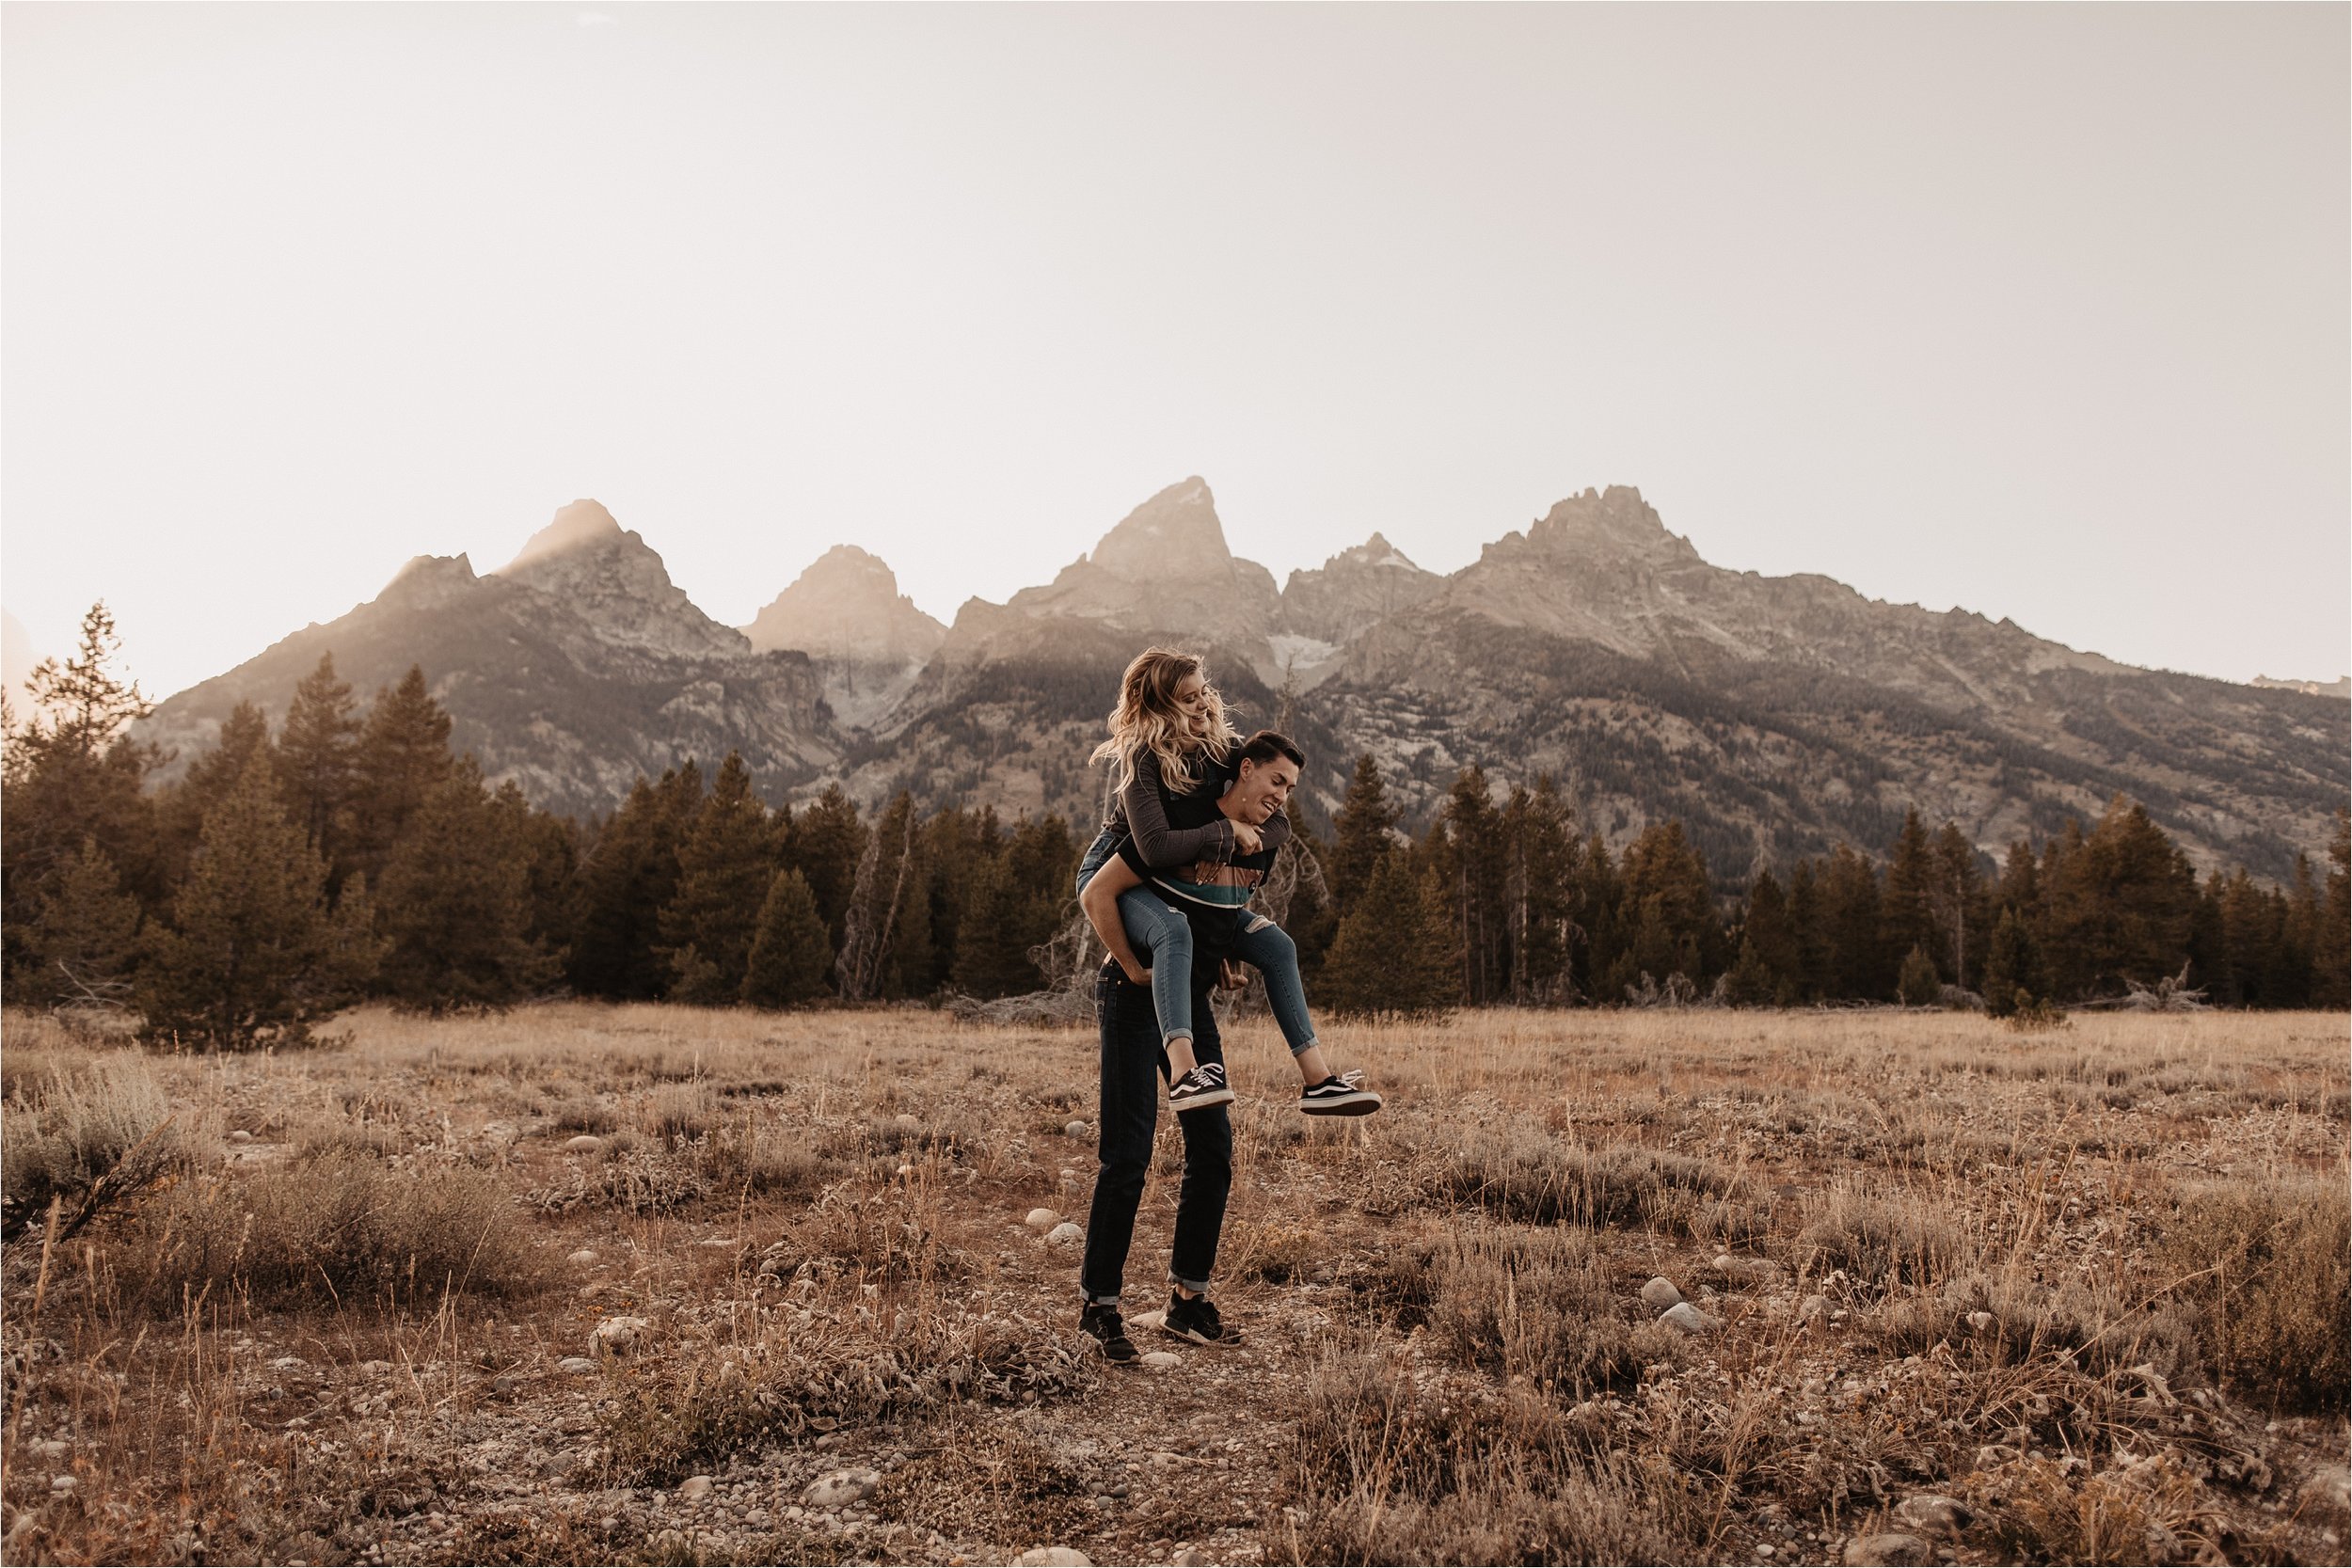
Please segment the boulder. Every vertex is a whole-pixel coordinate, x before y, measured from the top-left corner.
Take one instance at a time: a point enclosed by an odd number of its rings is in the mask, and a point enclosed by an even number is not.
[[[572,1252],[567,1257],[567,1261],[576,1266],[586,1266],[595,1263],[598,1258],[598,1254],[591,1248],[582,1247]]]
[[[1706,1332],[1713,1327],[1715,1322],[1687,1302],[1678,1302],[1668,1307],[1661,1316],[1658,1322],[1687,1333],[1697,1334]]]
[[[1084,1229],[1074,1222],[1064,1221],[1048,1232],[1045,1239],[1049,1244],[1063,1246],[1074,1245],[1084,1242]]]
[[[678,1485],[677,1492],[681,1498],[691,1501],[707,1497],[712,1489],[712,1478],[707,1475],[694,1475],[687,1478]]]
[[[1640,1290],[1640,1299],[1654,1311],[1662,1311],[1683,1302],[1683,1294],[1671,1281],[1662,1276],[1656,1276],[1647,1281]]]
[[[1884,1532],[1852,1538],[1844,1548],[1843,1560],[1851,1568],[1891,1568],[1895,1565],[1924,1565],[1933,1560],[1933,1553],[1927,1541],[1915,1535],[1899,1532]]]
[[[604,1140],[596,1135],[583,1133],[571,1138],[564,1145],[566,1150],[582,1153],[592,1152],[601,1149],[604,1146]]]
[[[1957,1536],[1972,1520],[1973,1514],[1965,1505],[1948,1496],[1921,1493],[1905,1497],[1897,1507],[1895,1516],[1904,1524],[1932,1534]]]
[[[590,1335],[590,1354],[627,1354],[650,1334],[651,1324],[646,1318],[635,1316],[615,1316],[602,1319]]]
[[[1016,1568],[1092,1568],[1091,1559],[1073,1548],[1063,1546],[1037,1547],[1012,1560]]]
[[[810,1482],[803,1492],[801,1501],[803,1507],[824,1510],[839,1509],[863,1499],[880,1483],[880,1473],[871,1469],[841,1469],[824,1474]]]
[[[1041,1207],[1029,1211],[1024,1222],[1029,1228],[1041,1234],[1050,1230],[1062,1222],[1059,1214],[1052,1210]]]
[[[559,1370],[568,1374],[579,1375],[593,1373],[597,1370],[597,1364],[595,1360],[584,1357],[574,1356],[562,1358],[558,1363]]]
[[[1140,1358],[1141,1364],[1148,1368],[1162,1370],[1170,1370],[1180,1366],[1183,1358],[1173,1353],[1163,1351],[1145,1353]]]
[[[1084,1120],[1073,1120],[1065,1125],[1063,1131],[1065,1135],[1073,1140],[1082,1140],[1088,1136],[1090,1130]]]

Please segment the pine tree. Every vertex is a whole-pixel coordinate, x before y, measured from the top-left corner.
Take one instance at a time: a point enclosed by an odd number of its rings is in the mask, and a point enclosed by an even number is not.
[[[1448,900],[1434,875],[1415,875],[1411,855],[1401,847],[1383,857],[1374,869],[1351,912],[1343,918],[1324,969],[1323,983],[1330,1011],[1346,1018],[1391,1014],[1414,1017],[1440,1016],[1461,1003],[1459,958],[1453,947],[1455,933]]]
[[[396,687],[379,691],[362,730],[355,757],[357,775],[352,832],[353,863],[376,882],[409,818],[450,772],[453,761],[449,750],[451,719],[431,695],[421,668],[413,665]]]
[[[805,1005],[825,995],[832,957],[831,939],[806,880],[798,870],[787,867],[776,873],[761,908],[742,985],[741,1000],[755,1007],[777,1009]]]
[[[2352,1005],[2352,813],[2339,807],[2328,847],[2329,870],[2327,874],[2322,916],[2314,947],[2313,998],[2317,1006],[2339,1008]]]
[[[1788,898],[1769,866],[1759,871],[1750,889],[1743,928],[1743,958],[1751,953],[1766,991],[1762,1000],[1786,1006],[1794,1003],[1801,989],[1799,942]]]
[[[260,1043],[297,1044],[309,1039],[310,1026],[356,998],[375,969],[382,946],[370,930],[373,915],[363,882],[354,882],[331,913],[322,897],[326,868],[284,815],[275,779],[259,757],[207,819],[187,877],[174,900],[170,927],[151,927],[138,989],[150,1036],[237,1050]]]
[[[831,785],[816,802],[801,810],[792,823],[789,863],[802,872],[828,926],[833,950],[839,952],[856,876],[866,847],[867,833],[855,805],[837,784]]]
[[[1915,944],[1906,956],[1900,969],[1898,986],[1898,997],[1906,1006],[1931,1006],[1940,1002],[1942,983],[1933,961],[1923,945]]]
[[[1902,828],[1891,851],[1883,880],[1880,912],[1883,943],[1888,952],[1906,956],[1914,946],[1932,951],[1936,946],[1935,887],[1939,876],[1934,848],[1915,808],[1906,810]]]
[[[1755,941],[1743,937],[1734,965],[1726,972],[1724,997],[1731,1006],[1743,1007],[1770,1006],[1774,1002],[1776,990],[1775,979],[1759,956]]]
[[[671,998],[698,1006],[723,1006],[739,998],[761,907],[774,879],[773,840],[766,808],[752,788],[748,768],[739,754],[730,752],[714,779],[710,794],[701,803],[677,849],[678,879],[658,919],[661,944],[656,952],[671,968]]]
[[[1374,869],[1394,842],[1393,832],[1402,814],[1389,800],[1379,768],[1370,752],[1357,758],[1352,780],[1334,822],[1334,841],[1326,870],[1335,910],[1342,920],[1352,911],[1355,896],[1368,886]]]
[[[351,687],[337,677],[331,653],[324,653],[315,670],[297,684],[278,735],[276,762],[290,817],[304,829],[309,845],[330,865],[330,891],[349,868],[345,861],[351,816],[358,788],[358,752],[362,723],[358,715]]]
[[[107,1004],[126,1001],[138,954],[138,929],[143,916],[136,899],[122,890],[115,866],[93,838],[86,838],[80,849],[64,863],[40,892],[25,942],[25,969],[9,980],[10,1001],[24,1003]]]
[[[926,872],[911,794],[902,789],[876,825],[858,867],[836,969],[842,996],[850,1002],[908,995],[907,975],[926,972],[931,960]]]
[[[1972,929],[1981,924],[1986,897],[1976,848],[1953,821],[1946,821],[1931,847],[1932,876],[1929,898],[1930,911],[1940,943],[1936,951],[1940,964],[1953,985],[1966,987]]]
[[[1473,765],[1462,770],[1449,793],[1441,818],[1440,866],[1455,923],[1456,945],[1463,960],[1462,993],[1470,1006],[1484,1006],[1506,995],[1509,920],[1505,898],[1507,864],[1501,815],[1494,808],[1485,770]]]
[[[2198,895],[2194,874],[2185,857],[2138,805],[2118,795],[2088,837],[2071,834],[2054,873],[2045,866],[2046,932],[2037,939],[2060,998],[2073,999],[2100,991],[2120,992],[2128,981],[2150,986],[2179,972],[2187,957]]]
[[[183,879],[206,816],[230,793],[257,757],[275,774],[266,719],[260,708],[248,701],[240,701],[223,722],[214,747],[194,759],[178,784],[158,796],[156,806],[160,849],[172,886]]]
[[[1980,982],[1988,1014],[1996,1018],[2008,1017],[2033,1001],[2032,983],[2034,970],[2028,942],[2026,923],[2015,907],[2003,907],[1989,942]]]
[[[1649,824],[1627,850],[1621,868],[1620,926],[1630,926],[1629,942],[1634,967],[1662,982],[1670,974],[1678,973],[1701,987],[1719,970],[1723,938],[1702,858],[1686,838],[1679,821],[1668,820]]]
[[[582,860],[569,972],[574,988],[582,993],[622,1000],[646,1000],[661,996],[669,980],[668,969],[657,956],[659,912],[674,894],[678,875],[677,849],[701,796],[699,769],[691,762],[666,771],[658,784],[640,778],[619,810],[602,826]]]
[[[532,937],[529,846],[514,833],[515,821],[485,792],[471,754],[459,760],[413,810],[388,861],[378,895],[380,929],[389,943],[381,964],[381,989],[402,1009],[431,1013],[501,1008],[526,999],[549,985],[561,971],[560,960]]]
[[[1589,835],[1577,865],[1572,912],[1585,935],[1582,989],[1597,1005],[1620,1000],[1634,975],[1631,955],[1626,950],[1618,916],[1622,891],[1614,862],[1599,831],[1596,828]]]
[[[1823,864],[1819,879],[1828,971],[1821,994],[1832,998],[1881,1001],[1892,998],[1895,979],[1882,916],[1878,872],[1868,860],[1841,843]]]
[[[1550,774],[1540,775],[1534,791],[1516,790],[1504,817],[1509,867],[1504,892],[1509,910],[1513,1000],[1521,1004],[1557,1005],[1573,993],[1568,966],[1575,927],[1570,914],[1578,846],[1570,812]]]
[[[77,654],[64,663],[44,658],[26,682],[33,706],[24,723],[9,725],[0,766],[0,959],[8,973],[22,973],[27,958],[23,943],[46,886],[88,840],[114,863],[126,889],[150,910],[159,907],[176,879],[163,851],[155,801],[141,791],[146,775],[165,759],[156,746],[133,740],[126,729],[152,709],[135,683],[117,673],[120,645],[111,615],[101,601],[84,616]]]

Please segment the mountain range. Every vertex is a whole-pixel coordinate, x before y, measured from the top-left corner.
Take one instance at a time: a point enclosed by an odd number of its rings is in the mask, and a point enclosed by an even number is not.
[[[1463,766],[1480,764],[1497,788],[1553,774],[1588,825],[1621,843],[1654,817],[1680,817],[1727,886],[1762,862],[1888,841],[1907,807],[1957,822],[1988,852],[2096,813],[2119,791],[2139,800],[2202,867],[2240,863],[2275,878],[2325,842],[2329,817],[2352,791],[2352,705],[2334,696],[2134,668],[2034,636],[2008,620],[1874,601],[1824,576],[1767,577],[1711,566],[1630,486],[1581,491],[1448,576],[1422,570],[1379,534],[1283,581],[1230,550],[1209,485],[1196,475],[1152,495],[1053,579],[996,604],[974,597],[945,626],[901,594],[887,563],[852,546],[831,549],[740,629],[710,620],[670,579],[657,552],[593,499],[572,502],[501,568],[477,575],[465,556],[416,558],[374,598],[162,704],[143,730],[186,760],[240,699],[280,716],[295,682],[327,652],[363,698],[418,663],[453,721],[453,742],[552,810],[586,816],[611,809],[641,773],[739,750],[770,800],[805,799],[837,782],[868,807],[909,788],[924,805],[993,803],[1002,814],[1058,812],[1085,826],[1100,810],[1102,775],[1086,765],[1128,657],[1153,640],[1200,648],[1244,726],[1279,722],[1309,748],[1308,816],[1336,808],[1357,753],[1377,756],[1411,822],[1425,821]]]

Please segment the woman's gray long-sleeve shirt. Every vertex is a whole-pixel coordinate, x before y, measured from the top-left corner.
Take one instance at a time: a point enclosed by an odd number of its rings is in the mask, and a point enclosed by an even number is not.
[[[1229,863],[1236,851],[1232,821],[1215,804],[1235,776],[1236,769],[1201,756],[1193,789],[1175,796],[1164,786],[1157,757],[1146,749],[1136,755],[1134,774],[1113,797],[1104,827],[1126,833],[1133,841],[1136,856],[1152,868],[1165,869],[1206,861]],[[1259,829],[1262,851],[1278,850],[1292,833],[1286,814],[1279,809]]]

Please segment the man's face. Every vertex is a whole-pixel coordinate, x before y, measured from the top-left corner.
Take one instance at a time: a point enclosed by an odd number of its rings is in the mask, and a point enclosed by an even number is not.
[[[1286,757],[1279,755],[1263,764],[1245,759],[1241,764],[1235,787],[1238,818],[1254,826],[1267,821],[1276,811],[1284,807],[1299,778],[1299,768]]]

